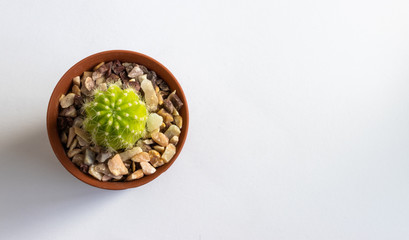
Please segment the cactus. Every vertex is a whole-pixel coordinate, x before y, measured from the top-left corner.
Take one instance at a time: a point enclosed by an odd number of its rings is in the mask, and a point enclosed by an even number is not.
[[[145,128],[148,112],[144,103],[135,92],[134,90],[130,88],[122,90],[121,88],[114,84],[112,84],[106,91],[96,90],[94,93],[94,100],[89,102],[84,105],[84,109],[86,114],[86,118],[84,121],[84,128],[91,134],[93,142],[98,145],[106,147],[112,151],[116,151],[120,149],[129,148],[133,146],[137,140],[141,138],[145,133]]]

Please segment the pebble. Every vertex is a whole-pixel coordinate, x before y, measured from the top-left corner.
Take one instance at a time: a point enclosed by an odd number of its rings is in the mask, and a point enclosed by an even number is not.
[[[82,154],[76,154],[74,157],[73,155],[72,162],[78,166],[81,166],[79,165],[83,164],[84,159],[84,155]]]
[[[68,117],[72,117],[73,118],[77,117],[77,111],[73,105],[69,106],[69,107],[64,109],[60,112],[60,116]]]
[[[72,143],[69,148],[69,151],[71,151],[76,147],[78,142],[77,139],[74,139],[72,142]]]
[[[151,113],[148,117],[146,125],[147,127],[148,132],[151,132],[159,128],[163,122],[163,117],[159,115],[156,113]]]
[[[80,76],[77,76],[73,78],[73,84],[79,87],[81,82],[80,81]]]
[[[166,135],[160,132],[155,132],[151,134],[152,139],[158,144],[164,147],[168,145],[169,141],[169,140],[166,136]]]
[[[75,94],[74,93],[70,93],[68,94],[62,98],[60,100],[60,106],[63,108],[67,108],[72,105],[73,105],[74,101]]]
[[[176,146],[179,140],[179,137],[178,136],[174,136],[169,140],[169,144],[170,143]]]
[[[62,132],[60,138],[62,143],[65,144],[67,143],[67,136],[65,132]]]
[[[70,158],[71,158],[77,154],[81,153],[83,151],[80,149],[72,149],[74,150],[70,150],[67,152],[67,156]]]
[[[146,175],[150,175],[156,172],[156,170],[150,163],[146,162],[142,162],[140,163],[143,173]]]
[[[144,173],[142,169],[138,169],[140,170],[137,170],[131,174],[127,176],[129,177],[126,178],[126,181],[130,181],[142,178],[144,175]]]
[[[180,115],[176,115],[175,117],[174,115],[174,121],[176,126],[180,129],[182,129],[183,123],[183,119]]]
[[[70,127],[72,128],[69,128],[69,130],[67,142],[67,149],[70,145],[71,146],[72,141],[73,141],[75,136],[75,132],[74,127]]]
[[[181,132],[181,131],[176,125],[172,125],[166,130],[165,134],[168,139],[170,139],[174,136],[178,136],[178,138]]]
[[[106,164],[102,163],[97,164],[95,166],[95,170],[101,173],[106,175],[109,174],[110,174],[110,172]]]
[[[81,83],[84,84],[84,80],[85,81],[87,77],[91,77],[92,76],[92,72],[90,71],[84,71],[84,72],[81,78]]]
[[[172,113],[174,108],[173,104],[172,103],[169,99],[164,99],[163,101],[164,107],[167,112]]]
[[[178,110],[180,110],[183,105],[183,103],[180,98],[176,95],[176,90],[172,92],[168,97],[168,98],[172,103],[174,107]]]
[[[89,144],[90,142],[90,137],[88,133],[79,127],[75,126],[72,128],[74,128],[75,134],[76,134],[82,138],[83,140],[88,142]]]
[[[81,91],[79,87],[80,86],[74,85],[73,84],[72,91],[75,95],[81,95]]]
[[[84,164],[89,165],[89,166],[93,164],[95,161],[95,153],[89,149],[88,148],[85,150],[84,163]]]
[[[106,91],[107,89],[107,84],[105,83],[101,83],[98,87],[98,89],[102,91]]]
[[[172,115],[169,113],[165,111],[167,110],[161,109],[156,113],[163,117],[163,122],[167,125],[169,126],[170,123],[174,121],[172,120],[174,120]]]
[[[95,82],[97,86],[99,86],[104,83],[105,83],[106,80],[105,77],[101,77],[97,79],[96,80]]]
[[[137,65],[129,72],[128,77],[131,78],[136,78],[144,74],[144,73],[140,67],[138,66],[140,65]]]
[[[137,154],[131,158],[132,161],[137,162],[148,162],[150,159],[150,155],[146,152],[141,152]]]
[[[154,149],[160,153],[163,153],[165,149],[164,147],[157,145],[153,146]]]
[[[172,158],[175,154],[176,152],[176,148],[173,144],[169,144],[166,148],[163,154],[162,155],[162,159],[166,162],[164,163],[168,163]]]
[[[125,166],[119,154],[116,154],[115,156],[111,158],[108,162],[108,167],[110,171],[114,176],[118,176],[126,174],[128,174],[128,170]]]
[[[143,151],[142,150],[140,147],[135,147],[131,149],[121,153],[119,155],[122,160],[122,161],[126,161],[130,159],[137,154]]]
[[[112,178],[112,177],[108,175],[104,175],[101,180],[101,181],[105,182],[111,180]]]
[[[95,170],[95,166],[93,165],[92,164],[89,168],[88,173],[92,176],[101,181],[103,176],[104,175],[99,172]]]
[[[78,144],[82,147],[87,146],[89,146],[89,143],[79,136],[77,134],[76,139],[78,140]]]
[[[141,83],[141,87],[144,93],[145,100],[146,104],[147,107],[150,112],[153,112],[157,110],[158,100],[156,93],[150,80],[144,79]]]
[[[97,155],[96,160],[99,162],[104,162],[112,156],[113,155],[109,152],[104,151],[102,152],[101,152]]]
[[[95,82],[94,81],[91,77],[87,77],[84,82],[84,84],[85,88],[89,91],[92,91],[95,86]]]

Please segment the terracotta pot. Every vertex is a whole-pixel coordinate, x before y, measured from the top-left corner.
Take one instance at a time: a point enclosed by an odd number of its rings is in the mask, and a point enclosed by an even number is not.
[[[143,54],[131,51],[121,50],[112,50],[94,54],[82,60],[69,69],[62,77],[56,86],[50,98],[47,113],[47,130],[51,146],[56,156],[63,166],[73,175],[80,180],[92,186],[105,189],[116,190],[138,187],[155,179],[169,168],[177,158],[181,151],[186,140],[189,124],[189,118],[187,101],[183,91],[179,83],[169,70],[157,61],[150,57]],[[159,77],[166,81],[172,90],[176,90],[178,95],[184,104],[182,108],[179,112],[183,118],[183,127],[179,138],[179,142],[177,146],[177,152],[170,162],[158,168],[154,174],[146,176],[140,179],[128,182],[102,182],[80,171],[79,168],[70,161],[65,152],[58,133],[57,126],[58,109],[59,105],[59,99],[62,94],[66,94],[72,86],[72,79],[76,76],[81,75],[85,70],[90,70],[96,65],[101,62],[106,62],[117,59],[123,62],[132,62],[144,65],[149,69],[155,71]]]

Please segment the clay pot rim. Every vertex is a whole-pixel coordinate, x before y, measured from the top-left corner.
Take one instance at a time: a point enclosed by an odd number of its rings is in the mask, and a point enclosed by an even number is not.
[[[85,183],[98,188],[113,190],[119,190],[138,187],[150,182],[154,180],[168,169],[175,161],[183,148],[187,135],[189,124],[189,116],[188,105],[185,94],[179,83],[171,72],[164,66],[156,60],[146,55],[137,52],[126,50],[110,50],[96,53],[85,58],[73,65],[61,78],[56,85],[51,95],[48,106],[46,120],[47,130],[50,143],[55,155],[62,165],[75,177]],[[170,162],[158,168],[154,174],[146,176],[137,180],[126,182],[102,182],[80,171],[78,167],[73,164],[67,156],[60,140],[57,128],[58,106],[58,100],[62,93],[66,93],[71,86],[72,78],[85,71],[89,70],[94,66],[103,61],[107,62],[116,59],[123,61],[134,62],[144,65],[149,69],[155,71],[163,80],[167,82],[172,91],[176,90],[178,95],[184,104],[182,108],[179,112],[183,119],[183,127],[180,135],[176,153]]]

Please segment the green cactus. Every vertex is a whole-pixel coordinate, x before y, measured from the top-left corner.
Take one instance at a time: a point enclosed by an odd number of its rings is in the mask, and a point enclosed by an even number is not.
[[[120,149],[129,148],[133,146],[137,140],[141,138],[145,133],[145,128],[148,112],[144,103],[135,92],[134,90],[130,88],[122,90],[121,88],[114,84],[105,91],[97,90],[94,93],[94,100],[85,104],[84,107],[86,115],[86,119],[84,121],[84,128],[91,134],[93,142],[98,145],[106,147],[112,151],[116,151]]]

